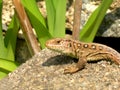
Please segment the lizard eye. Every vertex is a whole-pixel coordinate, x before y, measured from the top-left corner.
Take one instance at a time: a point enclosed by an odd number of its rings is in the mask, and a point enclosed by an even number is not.
[[[58,45],[60,42],[61,41],[57,41]]]
[[[69,42],[68,47],[72,47],[71,42],[70,44]]]

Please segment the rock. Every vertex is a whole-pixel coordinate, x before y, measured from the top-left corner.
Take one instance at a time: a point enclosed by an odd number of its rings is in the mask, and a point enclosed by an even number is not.
[[[75,65],[74,60],[74,59],[49,50],[48,49],[44,49],[37,55],[36,55],[25,63],[21,65],[18,69],[11,73],[5,78],[0,81],[0,90],[83,90],[81,89],[88,90],[109,90],[107,89],[114,90],[118,90],[120,87],[120,68],[119,66],[114,64],[110,65],[110,63],[106,61],[102,61],[94,64],[90,63],[86,65],[86,68],[78,72],[71,75],[69,74],[63,74],[64,68],[69,67],[72,65]]]
[[[120,9],[119,8],[114,11],[106,14],[106,15],[98,31],[97,36],[108,37],[120,37]]]

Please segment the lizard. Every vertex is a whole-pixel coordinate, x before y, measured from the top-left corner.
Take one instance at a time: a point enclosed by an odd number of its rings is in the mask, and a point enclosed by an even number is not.
[[[67,74],[69,73],[70,74],[74,73],[84,68],[86,63],[89,61],[93,61],[106,60],[111,60],[111,61],[116,63],[116,64],[120,65],[120,53],[118,52],[114,49],[106,45],[98,43],[90,43],[82,42],[78,40],[69,39],[61,38],[55,38],[48,40],[46,43],[46,47],[49,49],[59,52],[64,54],[78,59],[78,61],[76,65],[74,66],[69,67],[65,69],[64,68],[64,73]]]

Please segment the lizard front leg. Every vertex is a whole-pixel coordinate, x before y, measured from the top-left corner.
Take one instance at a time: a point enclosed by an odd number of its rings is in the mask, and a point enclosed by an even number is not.
[[[77,62],[76,66],[72,67],[69,67],[64,70],[64,74],[72,74],[84,68],[87,61],[86,58],[79,58],[78,63]]]

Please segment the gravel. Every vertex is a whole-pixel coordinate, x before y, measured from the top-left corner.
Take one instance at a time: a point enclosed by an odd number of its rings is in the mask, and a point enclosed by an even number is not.
[[[3,0],[3,4],[2,17],[2,21],[3,25],[9,26],[8,25],[10,24],[11,18],[14,14],[14,8],[12,0]],[[6,29],[5,28],[5,30],[6,30]]]
[[[40,52],[40,53],[29,60],[25,63],[21,65],[18,69],[8,75],[9,76],[5,78],[0,81],[0,90],[119,90],[120,88],[120,68],[119,66],[114,64],[109,64],[111,63],[106,61],[102,61],[95,63],[87,63],[86,68],[76,73],[72,74],[63,74],[64,68],[69,67],[72,65],[75,65],[75,60],[71,58],[60,54],[47,49],[45,49]]]

